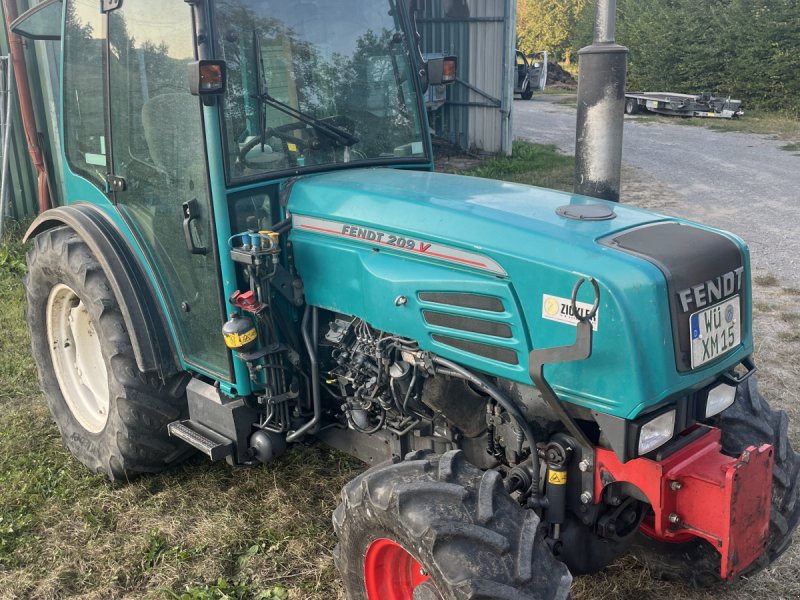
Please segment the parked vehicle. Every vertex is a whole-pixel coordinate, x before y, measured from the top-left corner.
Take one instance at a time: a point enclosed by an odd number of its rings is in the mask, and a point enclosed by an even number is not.
[[[547,82],[548,60],[548,53],[544,51],[537,52],[530,56],[526,56],[522,51],[516,49],[515,54],[516,74],[514,94],[521,94],[522,99],[529,100],[532,98],[535,91],[544,91]]]

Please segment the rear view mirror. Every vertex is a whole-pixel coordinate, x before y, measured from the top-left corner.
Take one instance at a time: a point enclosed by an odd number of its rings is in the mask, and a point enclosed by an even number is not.
[[[11,23],[10,28],[12,32],[24,37],[35,40],[61,40],[61,28],[62,6],[61,0],[46,0],[25,12]]]

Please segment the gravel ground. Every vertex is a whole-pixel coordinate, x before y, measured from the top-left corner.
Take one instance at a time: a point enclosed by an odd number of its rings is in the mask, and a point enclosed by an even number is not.
[[[713,131],[702,127],[666,123],[641,116],[626,116],[622,157],[625,168],[622,201],[633,201],[626,194],[631,183],[646,181],[662,188],[661,211],[731,231],[743,237],[750,246],[754,271],[758,274],[774,274],[784,284],[800,288],[800,237],[797,233],[800,210],[800,157],[779,148],[786,143],[767,136],[743,133]],[[563,96],[536,96],[532,102],[515,101],[513,114],[515,137],[539,143],[551,143],[569,154],[574,154],[576,109],[561,103]]]

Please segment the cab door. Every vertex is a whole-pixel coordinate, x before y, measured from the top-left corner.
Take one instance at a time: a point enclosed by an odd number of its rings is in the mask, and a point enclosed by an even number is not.
[[[183,0],[137,0],[123,3],[108,14],[108,93],[112,172],[109,181],[117,209],[130,226],[142,249],[166,301],[184,361],[202,372],[224,379],[230,379],[229,357],[220,333],[223,320],[223,308],[215,237],[212,221],[200,101],[188,91],[187,66],[195,57],[191,6]]]
[[[516,92],[524,91],[528,77],[528,63],[524,54],[520,51],[516,51],[515,54],[516,70],[517,74],[516,81]]]

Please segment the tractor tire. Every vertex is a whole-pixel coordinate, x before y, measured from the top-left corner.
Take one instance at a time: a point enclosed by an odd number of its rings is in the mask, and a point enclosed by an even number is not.
[[[524,100],[531,100],[534,94],[533,90],[531,88],[530,83],[528,83],[525,88],[522,92],[520,97]]]
[[[788,417],[784,411],[772,409],[758,390],[757,379],[754,375],[738,386],[735,403],[715,418],[713,424],[721,429],[723,451],[730,456],[739,456],[748,446],[769,443],[774,446],[772,505],[768,543],[765,552],[738,577],[748,577],[770,565],[790,546],[793,533],[800,520],[800,481],[800,459],[793,449],[788,438]],[[679,544],[662,543],[640,534],[633,553],[645,563],[656,578],[672,581],[678,581],[695,588],[706,588],[720,583],[720,557],[712,545],[702,539]]]
[[[142,473],[158,472],[188,455],[188,446],[168,435],[167,423],[186,417],[185,376],[178,375],[165,382],[157,375],[141,373],[137,367],[130,338],[119,305],[105,273],[87,245],[69,227],[58,227],[38,235],[27,256],[28,274],[24,281],[27,299],[26,318],[31,337],[32,353],[37,367],[39,382],[66,448],[91,471],[104,474],[112,480],[125,480]]]
[[[343,488],[341,503],[333,514],[333,524],[339,540],[333,555],[350,600],[551,600],[568,598],[572,578],[566,566],[555,559],[539,531],[540,520],[533,511],[524,509],[507,494],[497,471],[482,471],[470,464],[459,449],[440,456],[424,452],[410,453],[404,461],[397,460],[381,464],[358,476]]]
[[[637,100],[631,98],[627,98],[625,105],[625,113],[629,115],[635,115],[639,113],[639,106]]]

